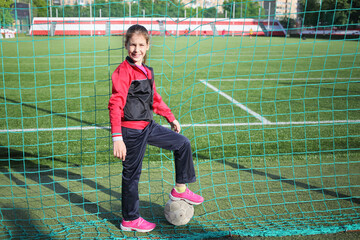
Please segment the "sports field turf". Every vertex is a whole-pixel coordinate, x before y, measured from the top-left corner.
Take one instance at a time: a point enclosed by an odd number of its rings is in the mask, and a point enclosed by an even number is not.
[[[254,236],[262,228],[269,235],[287,229],[287,234],[301,234],[299,227],[335,226],[331,231],[338,232],[336,226],[358,225],[360,197],[359,126],[360,122],[359,101],[360,80],[359,41],[318,39],[223,37],[154,37],[150,40],[152,44],[147,63],[155,69],[156,88],[182,125],[182,133],[191,140],[198,181],[191,187],[206,198],[204,205],[195,207],[195,216],[188,226],[175,228],[167,223],[162,212],[174,179],[172,157],[170,152],[150,147],[144,160],[141,188],[142,214],[158,223],[159,227],[150,236],[196,233],[231,230]],[[111,91],[111,74],[126,55],[122,45],[122,37],[24,37],[0,42],[2,78],[0,102],[1,187],[1,202],[4,237],[13,229],[21,233],[61,236],[106,237],[122,237],[123,233],[116,226],[121,216],[120,202],[121,186],[121,163],[112,157],[107,106]],[[155,116],[157,123],[168,125],[164,119]]]

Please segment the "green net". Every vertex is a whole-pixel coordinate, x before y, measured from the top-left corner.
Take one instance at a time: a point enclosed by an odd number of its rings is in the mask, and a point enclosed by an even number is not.
[[[78,1],[79,5],[64,1],[49,1],[49,5],[35,0],[20,3],[8,1],[0,3],[1,38],[0,87],[0,238],[52,239],[182,238],[199,239],[229,235],[252,236],[275,236],[321,234],[360,229],[360,160],[359,128],[360,120],[359,1],[349,0],[295,1],[186,1]],[[139,184],[141,215],[158,226],[150,233],[121,232],[121,161],[113,157],[107,105],[111,92],[111,74],[126,55],[123,46],[123,33],[133,23],[146,25],[152,36],[147,65],[154,67],[157,89],[182,126],[182,133],[191,140],[197,179],[189,188],[206,198],[202,205],[196,206],[194,218],[186,226],[174,226],[166,221],[163,210],[174,182],[173,153],[153,147],[148,147]],[[158,123],[167,126],[166,120],[154,115]]]

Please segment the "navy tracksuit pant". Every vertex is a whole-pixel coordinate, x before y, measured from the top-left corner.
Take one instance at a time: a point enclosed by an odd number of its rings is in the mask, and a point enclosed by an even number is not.
[[[140,217],[139,212],[139,200],[138,185],[141,173],[143,158],[145,154],[147,144],[173,151],[175,160],[176,182],[179,183],[190,183],[196,180],[193,162],[190,142],[186,137],[158,124],[153,121],[151,121],[149,125],[143,130],[132,129],[123,127],[122,130],[123,139],[126,146],[127,152],[125,161],[123,161],[122,184],[122,213],[125,220],[128,221],[134,220]]]

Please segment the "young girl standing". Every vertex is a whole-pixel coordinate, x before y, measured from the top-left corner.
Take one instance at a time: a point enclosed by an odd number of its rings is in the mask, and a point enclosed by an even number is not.
[[[139,200],[138,185],[147,144],[173,151],[175,160],[176,184],[169,195],[172,200],[184,200],[191,204],[199,205],[205,200],[200,196],[190,191],[185,184],[195,182],[196,178],[193,163],[190,141],[184,136],[179,134],[181,128],[179,123],[175,118],[168,106],[163,102],[161,96],[157,93],[155,85],[153,69],[145,65],[146,58],[146,54],[149,49],[149,34],[145,27],[138,25],[133,25],[127,31],[125,38],[125,47],[128,51],[128,55],[125,60],[119,65],[112,75],[112,94],[108,104],[113,142],[113,146],[114,156],[123,161],[122,184],[122,209],[123,219],[121,225],[122,230],[127,231],[131,231],[148,232],[154,229],[156,225],[145,220],[139,215]],[[170,124],[172,130],[157,124],[152,120],[153,116],[153,112],[164,117]]]

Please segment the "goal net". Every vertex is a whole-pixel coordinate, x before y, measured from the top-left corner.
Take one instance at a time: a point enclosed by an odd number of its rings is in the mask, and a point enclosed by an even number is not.
[[[278,236],[323,234],[360,230],[360,137],[359,133],[360,117],[360,26],[360,4],[355,0],[219,1],[183,1],[157,0],[125,1],[78,1],[54,0],[42,6],[40,1],[31,0],[24,3],[0,3],[1,40],[0,82],[0,238],[73,239],[172,238],[199,239],[231,236]],[[206,198],[204,204],[194,207],[195,215],[186,226],[173,226],[165,220],[164,208],[175,179],[173,156],[171,152],[149,146],[145,155],[139,187],[141,216],[158,226],[149,233],[121,232],[121,160],[114,158],[107,105],[111,94],[111,74],[127,55],[123,45],[125,31],[135,23],[144,25],[152,35],[146,64],[154,68],[157,90],[181,124],[183,134],[191,141],[197,181],[189,185],[190,189]],[[154,115],[156,123],[169,127],[165,119]]]

